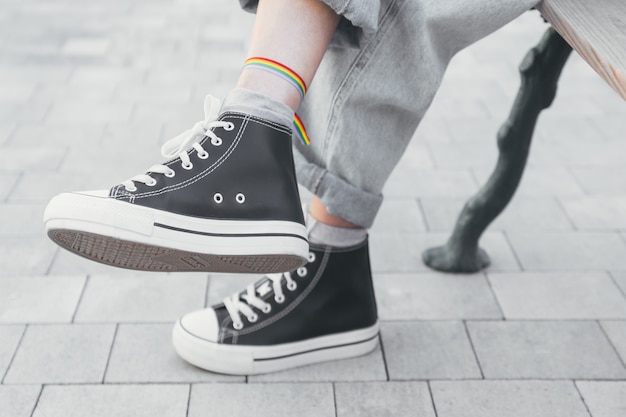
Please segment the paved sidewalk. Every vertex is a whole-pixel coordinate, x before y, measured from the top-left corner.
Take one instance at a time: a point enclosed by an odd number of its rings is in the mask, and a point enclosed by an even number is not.
[[[0,409],[0,417],[99,416],[297,416],[554,417],[626,417],[626,119],[626,105],[575,55],[567,67],[554,106],[542,116],[521,189],[506,213],[492,225],[482,242],[494,261],[485,273],[459,276],[433,273],[420,262],[423,249],[444,242],[465,199],[477,190],[490,173],[496,159],[495,133],[509,110],[519,79],[516,67],[527,50],[538,41],[546,26],[533,11],[457,56],[431,109],[386,189],[386,201],[371,235],[372,260],[382,327],[380,347],[369,356],[256,377],[234,377],[201,372],[178,359],[170,345],[170,326],[179,315],[220,300],[256,277],[197,274],[156,274],[134,273],[89,263],[56,248],[43,234],[41,216],[48,198],[64,190],[103,188],[135,175],[159,160],[159,144],[201,119],[204,94],[222,95],[233,85],[244,57],[252,17],[240,12],[236,0],[0,0]]]

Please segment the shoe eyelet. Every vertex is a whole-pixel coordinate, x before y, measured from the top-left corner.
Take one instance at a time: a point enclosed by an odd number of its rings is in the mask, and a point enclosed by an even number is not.
[[[244,194],[242,193],[238,193],[235,197],[236,202],[240,204],[242,204],[244,203],[246,199]]]
[[[285,299],[284,295],[279,295],[281,296],[275,296],[274,299],[276,303],[281,304],[285,301]]]
[[[294,281],[292,281],[287,283],[287,288],[291,291],[295,291],[297,288],[297,283]]]
[[[233,328],[236,330],[240,330],[244,327],[243,322],[233,322]]]
[[[232,131],[235,127],[234,123],[230,122],[225,126],[224,125],[224,130],[228,131]]]
[[[254,314],[255,315],[252,315],[248,317],[247,318],[250,323],[255,323],[258,319],[258,315]]]
[[[217,137],[213,138],[211,138],[211,144],[215,146],[221,146],[223,142],[221,138]]]
[[[171,171],[165,173],[164,175],[168,178],[173,178],[176,174],[177,173],[173,170],[169,170]]]
[[[197,153],[197,157],[204,160],[209,158],[209,153],[205,151],[203,153],[199,152]]]
[[[152,179],[151,181],[146,183],[147,186],[152,187],[156,185],[157,184],[157,180],[153,178]]]
[[[220,204],[223,202],[223,198],[222,194],[218,193],[215,193],[213,197],[215,203]]]
[[[307,269],[305,267],[301,267],[297,269],[297,272],[298,276],[303,277],[307,275]]]
[[[263,313],[268,314],[271,312],[272,308],[271,303],[270,305],[269,303],[265,305],[262,310]]]
[[[315,261],[316,257],[314,253],[313,252],[309,252],[308,257],[308,259],[307,259],[309,263],[313,263]]]
[[[193,167],[193,165],[190,161],[188,164],[182,163],[181,165],[183,169],[187,170],[191,170]]]
[[[133,192],[137,191],[137,187],[133,185],[134,186],[130,187],[125,186],[125,190],[129,192]]]

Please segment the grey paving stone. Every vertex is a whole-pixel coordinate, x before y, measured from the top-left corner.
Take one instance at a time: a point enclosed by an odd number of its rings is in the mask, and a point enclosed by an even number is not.
[[[489,230],[494,231],[508,230],[515,231],[527,231],[531,230],[544,231],[554,231],[572,230],[573,226],[558,202],[553,198],[538,197],[515,198],[502,214],[489,226]],[[452,231],[463,207],[467,199],[420,199],[429,231]]]
[[[58,147],[43,146],[39,146],[25,147],[26,146],[3,147],[0,157],[0,166],[2,171],[7,172],[42,172],[56,171],[58,168],[66,153],[65,149]]]
[[[619,141],[605,141],[602,146],[597,146],[597,143],[586,141],[575,141],[565,147],[558,144],[547,143],[542,145],[542,151],[546,159],[552,160],[554,164],[577,167],[620,166],[622,161],[619,155],[622,155],[626,149],[626,143]]]
[[[425,232],[426,228],[423,216],[418,203],[416,199],[386,199],[383,203],[378,213],[375,221],[369,232],[374,234],[381,233],[410,233]]]
[[[1,382],[15,353],[15,352],[26,327],[22,326],[12,325],[14,326],[0,326],[0,382]],[[2,404],[1,400],[0,404]]]
[[[0,417],[31,417],[32,413],[41,390],[41,386],[8,386],[2,385],[0,388]]]
[[[2,144],[6,143],[13,134],[16,129],[17,125],[15,122],[6,122],[4,123],[0,123],[0,144]]]
[[[33,417],[82,417],[88,415],[94,416],[123,417],[131,415],[135,417],[186,417],[189,389],[188,385],[174,385],[160,384],[158,385],[82,385],[48,386],[44,388]]]
[[[593,233],[589,232],[553,233],[532,233],[510,232],[508,236],[513,248],[525,270],[561,270],[565,271],[586,270],[626,269],[626,243],[617,233]]]
[[[446,130],[450,135],[450,142],[468,143],[472,143],[483,148],[489,146],[494,147],[496,134],[502,122],[491,119],[467,119],[461,120],[455,123],[449,123],[444,125]],[[448,81],[456,81],[452,79]]]
[[[623,105],[623,101],[614,94],[604,94],[596,98],[603,101],[611,101],[610,105],[616,102],[609,99],[614,97],[618,98],[617,102],[621,104],[614,106],[614,110],[620,109],[617,114],[607,114],[597,117],[592,118],[591,122],[595,124],[600,132],[604,135],[607,140],[621,140],[622,135],[626,126],[623,116],[624,110]]]
[[[85,175],[92,172],[89,176],[92,186],[88,189],[106,189],[146,170],[153,164],[163,162],[158,146],[148,146],[144,143],[137,141],[130,141],[125,147],[125,153],[132,154],[134,158],[122,158],[119,147],[109,145],[105,143],[88,147],[73,147],[69,149],[58,171],[64,173],[71,173],[77,175]]]
[[[0,201],[4,201],[8,196],[10,192],[14,189],[19,179],[19,174],[15,173],[9,173],[5,174],[0,174]]]
[[[115,88],[115,84],[105,84],[96,82],[79,84],[71,84],[65,82],[61,83],[47,83],[40,85],[34,94],[34,98],[41,100],[55,100],[61,96],[65,100],[87,100],[91,101],[96,100],[100,101],[109,100],[113,95]]]
[[[624,214],[626,211],[626,196],[613,196],[609,197],[603,196],[596,196],[592,197],[585,197],[574,199],[565,199],[562,203],[569,216],[575,224],[578,229],[583,230],[587,229],[598,230],[614,230],[618,229],[622,230],[626,229],[626,222]]]
[[[612,272],[611,274],[617,284],[621,289],[624,294],[626,294],[626,272]],[[626,242],[626,235],[624,235],[625,240]]]
[[[115,325],[32,325],[27,328],[22,341],[4,381],[9,384],[66,383],[98,383],[102,381],[115,329]]]
[[[449,233],[435,233],[403,234],[397,233],[395,234],[374,234],[370,236],[370,252],[372,267],[375,272],[431,272],[429,268],[422,263],[422,252],[429,248],[443,245],[449,237]],[[481,239],[481,246],[489,253],[492,263],[488,271],[519,271],[520,269],[516,259],[506,239],[502,233],[492,232],[486,232]]]
[[[332,385],[328,383],[313,383],[285,384],[280,383],[276,384],[197,384],[192,386],[188,417],[196,417],[210,415],[219,415],[237,417],[250,417],[283,416],[297,415],[301,417],[335,417],[335,412]]]
[[[85,278],[80,276],[32,277],[25,276],[23,277],[9,277],[0,279],[0,323],[42,323],[67,322],[71,321],[85,283]]]
[[[517,198],[530,196],[539,197],[568,196],[580,196],[584,195],[584,191],[570,172],[566,167],[560,166],[552,161],[547,161],[549,166],[544,165],[540,166],[535,165],[537,161],[531,159],[530,164],[525,171],[524,175],[516,194]],[[486,169],[475,169],[474,172],[480,185],[485,184],[492,172],[492,169],[484,168]]]
[[[461,322],[434,321],[436,322],[383,322],[381,331],[383,347],[390,380],[464,379],[469,378],[481,378],[481,374],[473,353],[472,348],[464,327]]]
[[[160,140],[162,136],[163,127],[162,123],[152,123],[148,124],[140,122],[139,123],[131,122],[126,123],[107,123],[104,130],[102,142],[103,146],[114,148],[126,146],[130,143],[136,143],[143,144],[151,155],[158,157],[160,148]],[[168,139],[172,138],[190,128],[190,126],[185,126],[177,132],[177,134],[167,138]]]
[[[429,417],[434,417],[435,415],[429,390],[427,384],[422,382],[362,382],[358,383],[335,383],[335,393],[337,413],[337,417],[376,417],[383,416],[406,417],[412,416]]]
[[[75,37],[67,40],[61,49],[61,53],[64,55],[93,56],[104,55],[110,47],[111,41],[105,38],[89,37]]]
[[[342,360],[321,363],[279,372],[255,376],[248,376],[248,382],[321,382],[344,381],[383,381],[387,378],[385,370],[385,366],[380,344],[373,352],[364,356]]]
[[[604,321],[600,323],[608,336],[612,344],[616,349],[618,353],[621,357],[623,362],[626,364],[626,321]]]
[[[559,321],[521,322],[468,322],[468,329],[485,377],[489,379],[527,379],[531,378],[554,379],[620,379],[626,377],[626,370],[596,322]]]
[[[437,170],[437,171],[418,169],[405,169],[393,171],[383,190],[383,195],[391,197],[399,197],[403,198],[416,197],[468,197],[474,194],[478,189],[477,184],[470,172],[466,170]]]
[[[211,373],[192,366],[177,356],[171,344],[172,324],[122,324],[118,327],[105,378],[106,383],[124,383],[205,382],[215,381],[238,382],[245,382],[245,377],[237,377]]]
[[[152,103],[147,104],[143,103],[136,104],[132,120],[137,121],[143,121],[160,120],[165,122],[170,121],[177,121],[186,122],[190,129],[196,121],[204,119],[202,103],[194,102],[187,104],[182,104],[168,103],[164,104]]]
[[[50,124],[46,126],[36,125],[31,125],[19,126],[11,137],[11,144],[23,146],[40,146],[43,144],[60,148],[65,145],[78,146],[84,146],[95,143],[100,141],[104,127],[102,123],[96,123],[85,125],[75,125],[71,124]]]
[[[119,101],[115,102],[110,100],[104,101],[96,100],[88,101],[84,99],[68,100],[66,101],[56,100],[46,118],[46,123],[67,123],[78,124],[85,123],[126,122],[130,119],[133,108],[131,103]]]
[[[596,195],[622,195],[626,194],[626,168],[617,166],[613,166],[606,168],[602,167],[584,168],[572,168],[571,172],[587,194]]]
[[[44,236],[33,238],[10,238],[0,239],[0,264],[3,268],[0,272],[0,279],[15,276],[43,275],[47,273],[58,248]]]
[[[626,318],[626,299],[615,285],[610,276],[604,272],[554,273],[527,273],[489,274],[489,280],[507,319],[583,319]]]
[[[207,306],[211,306],[222,302],[223,298],[233,295],[234,293],[244,291],[248,285],[255,282],[262,277],[262,275],[244,274],[210,274],[209,281],[207,299]]]
[[[36,87],[36,83],[28,82],[8,83],[2,82],[0,85],[0,89],[2,89],[3,93],[2,101],[25,101],[30,99]]]
[[[140,83],[146,78],[146,70],[137,68],[127,67],[122,67],[106,66],[80,66],[74,70],[69,81],[69,84],[83,87],[87,85],[117,85],[123,82],[132,83]]]
[[[495,166],[497,159],[498,153],[494,138],[493,143],[486,143],[484,140],[477,143],[466,142],[458,143],[431,143],[430,147],[435,163],[438,168],[449,169],[473,168],[487,166]]]
[[[43,217],[44,207],[40,204],[2,204],[0,207],[0,218],[5,219],[0,225],[0,236],[9,238],[14,237],[31,237],[41,236],[44,232],[44,227],[41,221]]]
[[[620,417],[625,415],[626,411],[626,381],[615,382],[599,381],[577,381],[576,384],[587,406],[593,417]]]
[[[48,113],[51,107],[49,101],[44,100],[40,101],[28,101],[0,103],[0,123],[35,123],[42,122]]]
[[[585,117],[574,118],[569,115],[564,116],[556,114],[546,114],[547,117],[542,117],[537,126],[537,128],[533,141],[557,143],[564,146],[571,143],[572,139],[595,142],[600,146],[607,139],[602,133],[594,121],[598,115],[592,115]],[[573,100],[580,101],[579,97],[574,97]]]
[[[189,311],[203,307],[206,288],[206,277],[196,275],[184,276],[169,276],[160,274],[142,275],[100,275],[90,277],[75,318],[76,322],[172,322]]]
[[[502,314],[483,274],[468,275],[424,274],[374,274],[374,282],[379,315],[382,320],[433,319],[497,319],[502,318]]]
[[[74,191],[90,189],[94,180],[87,175],[66,174],[58,173],[26,173],[20,177],[18,184],[14,188],[8,200],[12,203],[21,203],[23,204],[16,204],[6,205],[1,208],[9,211],[13,206],[13,210],[18,210],[22,208],[33,210],[38,209],[37,216],[31,215],[38,220],[36,222],[31,219],[29,227],[34,230],[37,230],[39,234],[43,234],[43,224],[41,221],[45,207],[51,198],[60,193]],[[38,203],[40,204],[36,206],[28,206],[23,203]],[[18,227],[18,224],[12,227]],[[28,212],[23,214],[24,217]]]
[[[145,84],[139,84],[135,82],[124,82],[118,84],[114,95],[116,99],[125,100],[142,103],[185,103],[189,101],[191,97],[191,86],[183,88],[176,84],[172,85],[164,84],[155,85]]]
[[[430,383],[438,417],[504,417],[588,417],[585,407],[573,383],[568,381],[438,381]]]
[[[12,65],[0,67],[0,81],[5,82],[34,82],[38,83],[53,82],[62,82],[67,81],[73,69],[70,65],[54,65],[28,64],[20,63],[20,65]]]

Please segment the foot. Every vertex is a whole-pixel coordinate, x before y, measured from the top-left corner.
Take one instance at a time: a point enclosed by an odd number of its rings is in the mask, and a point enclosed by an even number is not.
[[[319,362],[359,356],[372,351],[377,345],[379,328],[368,254],[367,241],[353,247],[340,249],[311,245],[307,264],[291,272],[266,276],[243,291],[225,299],[222,304],[187,314],[176,323],[173,332],[173,344],[178,354],[193,365],[214,372],[239,375],[267,373]]]
[[[138,175],[107,190],[64,193],[53,198],[45,209],[44,220],[48,236],[59,245],[88,259],[123,268],[153,271],[188,271],[266,273],[282,272],[294,269],[307,261],[308,244],[295,176],[291,146],[291,128],[244,114],[229,112],[218,115],[220,102],[209,96],[205,102],[205,120],[196,124],[192,129],[167,142],[161,150],[168,161],[149,168],[146,174]]]

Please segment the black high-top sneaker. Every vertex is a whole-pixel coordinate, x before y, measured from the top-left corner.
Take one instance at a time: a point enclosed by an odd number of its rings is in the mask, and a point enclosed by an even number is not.
[[[307,264],[291,272],[266,276],[243,291],[225,299],[222,304],[187,314],[176,323],[173,332],[173,347],[181,357],[195,366],[214,372],[240,375],[272,372],[314,363],[363,355],[373,350],[377,346],[379,327],[368,253],[367,240],[357,246],[340,249],[311,245]]]
[[[271,273],[293,270],[307,261],[308,245],[295,174],[291,144],[291,128],[241,113],[224,113],[218,116],[220,101],[208,96],[205,102],[205,120],[165,144],[161,153],[170,160],[149,168],[146,174],[138,175],[108,190],[59,194],[51,200],[45,211],[44,220],[49,237],[59,245],[88,259],[123,268],[153,271],[187,271]]]

